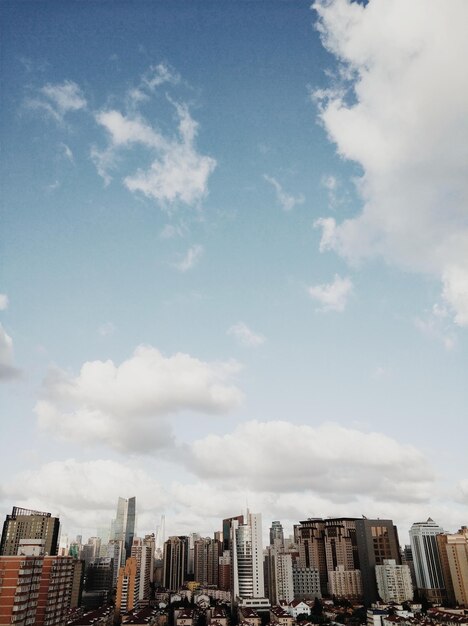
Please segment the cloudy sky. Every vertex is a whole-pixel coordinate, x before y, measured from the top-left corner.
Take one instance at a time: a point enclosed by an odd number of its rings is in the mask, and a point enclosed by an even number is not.
[[[372,0],[366,5],[343,0],[245,2],[247,1],[2,2],[2,218],[0,296],[0,376],[2,381],[0,481],[0,514],[18,505],[59,513],[68,534],[92,535],[112,518],[118,496],[137,496],[140,532],[153,531],[164,513],[167,533],[214,532],[223,517],[237,514],[246,506],[263,513],[265,526],[280,518],[289,533],[294,522],[311,516],[360,515],[394,518],[404,542],[411,522],[432,517],[449,531],[468,521],[467,395],[468,313],[468,76],[462,64],[468,55],[466,0]]]

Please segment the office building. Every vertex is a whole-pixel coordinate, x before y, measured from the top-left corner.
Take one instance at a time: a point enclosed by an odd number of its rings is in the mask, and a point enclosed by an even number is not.
[[[282,525],[280,521],[273,521],[269,532],[270,540],[270,545],[275,547],[284,548],[284,534]]]
[[[131,553],[131,547],[133,543],[133,539],[136,533],[136,498],[134,497],[127,499],[119,497],[117,507],[116,518],[112,522],[110,536],[112,540],[122,540],[124,543],[124,554],[122,558],[124,563],[126,559],[130,557]]]
[[[258,598],[264,598],[264,582],[262,536],[262,527],[261,514],[254,514],[247,512],[246,523],[240,524],[235,518],[231,523],[231,535],[232,599],[243,598],[247,599]]]
[[[35,539],[44,541],[44,551],[46,555],[56,555],[58,551],[60,524],[59,517],[52,517],[51,513],[41,512],[17,507],[13,507],[12,514],[6,516],[3,528],[2,536],[0,542],[0,555],[5,556],[17,556],[20,540],[33,540]]]
[[[392,520],[372,519],[363,518],[356,520],[356,537],[358,557],[358,561],[356,569],[360,570],[361,574],[363,593],[363,601],[368,606],[377,601],[379,596],[377,586],[375,569],[377,565],[383,565],[385,560],[393,559],[397,565],[401,565],[401,556],[397,530]]]
[[[413,524],[409,532],[412,551],[415,569],[416,581],[419,594],[424,597],[430,602],[441,603],[446,599],[447,594],[443,574],[437,539],[437,535],[444,533],[443,529],[439,526],[430,518],[425,522],[418,522]]]

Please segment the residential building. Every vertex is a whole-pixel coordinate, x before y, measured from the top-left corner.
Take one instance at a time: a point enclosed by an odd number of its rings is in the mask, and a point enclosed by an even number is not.
[[[265,585],[266,595],[269,599],[272,605],[291,602],[294,598],[293,571],[292,559],[291,554],[285,552],[283,547],[276,547],[276,545],[271,545],[266,548],[264,561],[265,575]],[[278,538],[274,538],[275,544],[280,545]]]
[[[60,524],[59,517],[53,517],[51,513],[41,512],[22,508],[14,506],[11,515],[7,515],[3,527],[2,536],[0,542],[0,555],[7,556],[17,556],[20,540],[30,540],[35,539],[44,541],[44,553],[47,555],[56,555],[58,551]]]
[[[378,592],[381,600],[386,603],[394,603],[398,604],[408,601],[412,601],[413,597],[413,590],[409,565],[399,565],[392,559],[385,559],[382,565],[376,565],[376,579]]]
[[[152,568],[152,560],[151,545],[143,539],[134,537],[131,552],[131,556],[136,559],[139,576],[138,599],[139,606],[142,606],[148,603],[150,596],[150,587]]]
[[[120,614],[125,613],[136,608],[138,602],[139,582],[139,575],[136,558],[131,557],[127,559],[125,566],[120,568],[117,585],[116,602],[116,609]]]
[[[457,534],[441,534],[437,536],[439,552],[446,591],[449,601],[468,608],[468,534],[461,529]]]
[[[328,572],[328,584],[329,594],[338,598],[343,598],[352,601],[359,601],[363,596],[363,588],[360,570],[346,570],[344,565],[338,565],[334,570]]]
[[[167,590],[176,591],[182,587],[187,578],[189,542],[189,538],[186,536],[172,536],[164,543],[163,566],[163,585]]]
[[[292,568],[294,597],[299,600],[311,600],[322,597],[320,575],[318,569],[311,567],[301,567],[299,563],[295,563]]]

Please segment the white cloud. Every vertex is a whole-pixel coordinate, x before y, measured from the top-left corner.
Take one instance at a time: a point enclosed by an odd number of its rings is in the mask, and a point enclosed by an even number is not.
[[[342,312],[345,308],[349,297],[353,289],[353,282],[348,278],[343,278],[336,274],[335,274],[333,282],[326,284],[321,284],[309,287],[308,292],[310,296],[321,304],[321,310],[325,312],[330,311]]]
[[[1,323],[0,324],[0,380],[5,380],[17,377],[19,374],[19,370],[14,366],[13,355],[13,340],[6,332]]]
[[[63,155],[70,163],[74,163],[75,162],[73,153],[70,147],[64,143],[61,143],[60,146],[62,150],[63,154]]]
[[[229,335],[235,336],[243,345],[251,347],[256,347],[262,345],[265,341],[265,337],[260,334],[256,333],[249,328],[244,322],[238,322],[230,327],[227,332],[228,336]]]
[[[147,72],[143,75],[142,82],[150,91],[154,91],[158,87],[165,83],[176,84],[180,82],[180,76],[165,63],[159,63],[159,64],[151,66]]]
[[[423,318],[417,317],[414,321],[415,326],[421,333],[442,343],[447,350],[451,350],[455,347],[457,339],[450,321],[448,312],[446,307],[436,304],[433,307],[431,312]]]
[[[9,299],[7,294],[1,294],[0,292],[0,311],[6,310],[8,308],[9,304]]]
[[[213,158],[201,154],[196,150],[195,143],[199,125],[192,118],[186,105],[173,102],[178,119],[177,138],[169,138],[164,136],[139,115],[126,116],[116,110],[102,111],[96,114],[96,122],[107,130],[111,143],[103,152],[95,148],[92,157],[98,168],[98,173],[109,183],[109,169],[115,165],[114,153],[119,150],[139,144],[146,147],[154,157],[148,169],[140,168],[133,174],[124,177],[124,185],[132,192],[139,192],[163,205],[179,202],[189,205],[196,204],[205,197],[208,187],[208,179],[216,166],[216,162]]]
[[[186,410],[217,414],[225,412],[240,404],[243,396],[232,380],[241,368],[237,362],[205,362],[183,353],[178,353],[170,357],[165,357],[155,348],[148,346],[139,346],[130,358],[116,366],[111,360],[85,362],[81,368],[79,375],[75,377],[60,370],[51,370],[44,382],[42,398],[37,403],[35,409],[40,427],[68,439],[81,442],[106,444],[118,450],[147,451],[169,445],[172,441],[171,428],[166,418],[171,414]]]
[[[468,19],[468,5],[462,0],[454,0],[449,6],[436,0],[394,1],[376,0],[366,5],[346,0],[320,1],[313,4],[319,16],[318,25],[325,46],[341,63],[343,69],[330,90],[315,94],[320,101],[320,119],[341,156],[359,164],[364,172],[357,185],[364,204],[359,214],[338,224],[327,221],[320,222],[326,228],[321,248],[331,248],[351,261],[378,255],[399,267],[429,274],[443,283],[442,296],[454,312],[456,324],[468,325],[468,179],[465,166],[468,160],[468,74],[459,70],[460,59],[468,56],[468,42],[464,26]]]
[[[430,498],[434,477],[425,457],[413,446],[400,443],[394,439],[379,433],[367,433],[333,424],[327,423],[314,427],[279,421],[264,422],[250,421],[241,424],[231,433],[224,435],[209,435],[194,442],[187,460],[191,469],[201,478],[216,481],[223,485],[238,484],[239,488],[260,491],[293,492],[308,490],[321,494],[343,497],[350,501],[359,496],[414,502]]]
[[[196,244],[189,248],[187,252],[183,258],[178,262],[174,264],[175,268],[182,272],[188,271],[194,267],[198,262],[203,254],[204,250],[202,245]]]
[[[44,110],[59,123],[62,123],[66,114],[70,112],[74,112],[86,108],[87,104],[86,100],[79,86],[74,81],[65,81],[60,84],[47,84],[39,90],[39,96],[33,99],[27,100],[26,104],[31,108]]]
[[[111,322],[109,321],[104,323],[98,328],[98,332],[100,336],[104,337],[109,336],[114,334],[116,330],[116,326]]]
[[[286,193],[283,189],[279,182],[274,178],[265,174],[263,177],[270,185],[272,185],[276,192],[277,199],[281,206],[284,211],[291,211],[295,206],[299,204],[304,204],[305,199],[302,193],[296,196],[291,195]]]

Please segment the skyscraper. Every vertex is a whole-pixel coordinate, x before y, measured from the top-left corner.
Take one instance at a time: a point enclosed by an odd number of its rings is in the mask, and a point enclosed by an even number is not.
[[[366,605],[376,602],[379,596],[378,594],[375,569],[376,565],[383,565],[384,561],[390,559],[394,560],[397,565],[401,565],[401,555],[398,537],[397,529],[392,520],[372,519],[363,518],[356,520],[356,539],[359,562],[358,568],[361,572],[363,591],[363,598]]]
[[[235,518],[231,524],[231,555],[232,577],[232,597],[235,602],[237,598],[264,598],[263,550],[262,545],[262,529],[261,514],[252,514],[248,512],[246,518],[246,523],[240,524]]]
[[[284,547],[284,534],[282,525],[280,521],[273,521],[269,532],[270,536],[270,545],[277,547]]]
[[[172,536],[164,543],[163,568],[163,585],[168,590],[175,591],[179,590],[187,579],[189,543],[189,538],[186,536]]]
[[[35,539],[44,541],[44,553],[47,555],[57,555],[60,526],[60,522],[58,517],[52,517],[50,513],[41,512],[17,507],[13,507],[12,514],[7,516],[3,526],[3,530],[0,545],[0,555],[9,556],[14,556],[18,554],[19,545],[21,540],[30,540]]]
[[[126,559],[130,557],[136,525],[136,498],[134,497],[127,499],[119,497],[117,507],[116,517],[111,524],[111,539],[116,540],[122,540],[124,543],[124,553],[122,557],[122,564],[124,564]]]
[[[425,522],[417,522],[413,524],[409,532],[414,563],[417,587],[420,594],[425,597],[428,601],[441,603],[446,597],[446,592],[437,540],[437,535],[444,533],[443,529],[439,526],[430,518]]]

